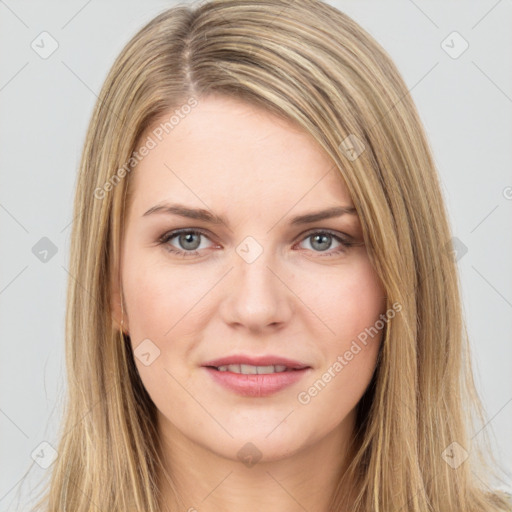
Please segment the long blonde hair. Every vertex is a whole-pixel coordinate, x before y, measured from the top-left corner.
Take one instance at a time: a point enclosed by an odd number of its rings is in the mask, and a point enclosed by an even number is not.
[[[294,122],[312,135],[332,159],[349,190],[361,222],[368,254],[385,288],[389,304],[401,303],[401,313],[388,322],[373,380],[357,407],[357,450],[332,499],[329,511],[346,511],[341,483],[352,481],[357,495],[351,511],[507,511],[505,498],[491,488],[490,450],[472,443],[470,430],[478,420],[484,426],[483,410],[474,385],[468,345],[462,314],[456,263],[449,249],[451,236],[434,161],[417,110],[395,65],[378,43],[347,15],[319,0],[216,0],[195,6],[178,5],[159,14],[129,41],[109,72],[92,115],[83,152],[77,184],[71,245],[66,327],[67,402],[57,450],[59,455],[52,466],[48,490],[38,504],[45,510],[83,512],[91,510],[159,512],[160,483],[157,477],[164,464],[156,427],[156,410],[138,375],[128,337],[112,324],[112,277],[118,268],[127,192],[143,133],[175,109],[177,120],[209,93],[235,96]]]

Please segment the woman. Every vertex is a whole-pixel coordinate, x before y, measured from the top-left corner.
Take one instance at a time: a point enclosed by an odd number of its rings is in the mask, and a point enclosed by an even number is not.
[[[451,238],[433,159],[417,111],[398,72],[385,51],[349,17],[321,1],[297,0],[291,5],[277,0],[218,0],[193,8],[182,6],[169,9],[147,24],[124,48],[106,79],[89,126],[76,192],[67,316],[68,405],[48,494],[41,502],[49,511],[122,510],[223,510],[398,511],[511,510],[503,495],[484,487],[491,473],[478,446],[471,444],[468,425],[474,411],[481,416],[472,376],[462,318],[455,262],[449,249]]]

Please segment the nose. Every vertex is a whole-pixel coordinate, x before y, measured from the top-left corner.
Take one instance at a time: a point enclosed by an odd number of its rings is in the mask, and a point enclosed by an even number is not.
[[[291,280],[281,265],[277,264],[276,259],[269,250],[265,250],[253,261],[246,259],[238,254],[234,254],[233,263],[234,267],[227,277],[225,299],[220,308],[220,313],[226,323],[232,326],[244,327],[252,332],[263,332],[281,328],[290,320],[293,309],[293,294],[287,281]]]

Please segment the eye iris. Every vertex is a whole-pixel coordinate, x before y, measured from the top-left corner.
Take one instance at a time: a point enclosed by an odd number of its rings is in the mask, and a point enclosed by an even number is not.
[[[184,234],[179,235],[179,241],[181,246],[185,249],[194,250],[198,248],[200,244],[199,239],[200,235],[197,233],[188,233]],[[191,242],[192,237],[197,237],[197,238],[196,242],[194,247],[194,241]],[[188,245],[190,242],[193,246],[191,247]]]
[[[313,240],[312,245],[315,249],[317,249],[321,251],[328,249],[330,245],[331,239],[331,235],[327,234],[319,234],[312,236]],[[320,243],[320,248],[316,245],[318,241],[319,240],[323,240],[324,246],[322,246],[322,241],[318,243]],[[327,247],[325,246],[325,242],[327,239]]]

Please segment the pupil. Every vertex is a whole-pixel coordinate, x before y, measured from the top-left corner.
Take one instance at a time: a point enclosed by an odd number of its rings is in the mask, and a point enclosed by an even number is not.
[[[324,250],[328,248],[329,247],[323,247],[321,246],[322,242],[318,242],[320,243],[320,247],[315,247],[315,245],[319,239],[324,239],[324,243],[325,245],[325,241],[329,241],[330,237],[331,236],[327,234],[324,234],[320,235],[315,235],[313,238],[313,247],[314,247],[320,250]],[[327,246],[331,245],[328,242]]]
[[[197,241],[196,239],[195,247],[193,241],[190,240],[197,235],[193,233],[187,233],[189,234],[182,235],[181,238],[180,242],[182,242],[182,246],[187,249],[196,249],[198,246]],[[192,244],[192,247],[189,246],[189,244]]]

